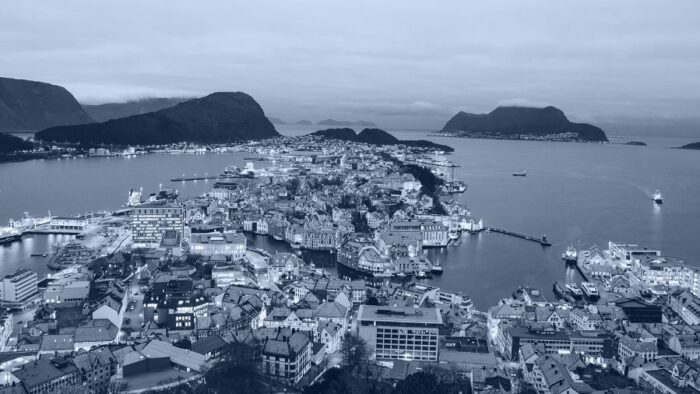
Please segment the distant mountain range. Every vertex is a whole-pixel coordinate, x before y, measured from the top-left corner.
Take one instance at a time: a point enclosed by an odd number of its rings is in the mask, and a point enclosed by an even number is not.
[[[0,132],[21,131],[33,131],[59,125],[68,125],[89,123],[94,121],[83,109],[74,97],[65,88],[41,82],[0,77]]]
[[[191,98],[145,98],[143,99],[135,100],[119,103],[109,103],[94,105],[82,104],[83,108],[91,118],[98,122],[103,122],[111,119],[115,119],[135,115],[143,114],[156,111],[174,106],[178,104],[193,99]]]
[[[600,128],[587,124],[570,122],[562,110],[551,106],[543,108],[521,107],[499,107],[487,114],[475,114],[460,112],[453,117],[446,123],[441,132],[458,136],[477,138],[519,139],[522,135],[529,139],[584,141],[595,141],[608,142],[607,136]]]
[[[111,120],[105,122],[71,126],[61,126],[46,129],[36,134],[35,140],[80,143],[84,145],[102,145],[106,144],[125,145],[154,145],[178,142],[221,143],[260,139],[279,136],[273,125],[266,117],[262,109],[252,97],[244,93],[218,92],[205,97],[186,101],[171,107],[148,113]]]
[[[318,122],[317,125],[327,126],[344,127],[377,127],[373,122],[361,120],[357,121],[342,121],[331,119],[326,119]]]
[[[445,145],[438,144],[425,140],[400,140],[383,130],[374,128],[367,128],[356,134],[354,130],[349,128],[333,128],[317,131],[310,134],[312,135],[332,139],[365,143],[373,145],[395,145],[402,144],[408,146],[427,148],[450,152],[455,151],[452,147]]]
[[[306,120],[301,120],[294,122],[287,122],[279,118],[275,117],[268,117],[268,118],[273,124],[286,125],[310,125],[314,124],[310,121]]]

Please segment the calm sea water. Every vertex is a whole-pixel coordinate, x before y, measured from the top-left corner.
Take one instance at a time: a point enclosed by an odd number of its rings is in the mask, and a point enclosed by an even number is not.
[[[648,143],[647,147],[612,144],[581,144],[480,140],[434,137],[420,131],[392,131],[398,138],[429,139],[456,147],[450,159],[460,165],[454,174],[469,185],[467,192],[456,197],[477,216],[484,218],[485,224],[535,236],[547,235],[554,246],[545,249],[534,243],[490,233],[464,237],[461,246],[431,250],[430,257],[445,267],[445,274],[429,281],[442,288],[470,293],[478,309],[484,309],[509,294],[519,285],[527,284],[540,287],[550,296],[553,282],[573,277],[559,258],[569,244],[589,247],[595,244],[605,246],[608,241],[633,242],[659,248],[669,255],[681,258],[691,264],[700,265],[700,175],[700,152],[669,149],[692,141],[678,138],[639,138]],[[211,182],[170,183],[168,179],[184,174],[219,174],[227,164],[243,164],[244,154],[210,154],[206,155],[151,155],[132,158],[95,158],[33,161],[0,165],[0,222],[4,224],[10,218],[18,218],[26,211],[35,216],[44,216],[50,209],[52,214],[66,215],[102,209],[115,209],[124,204],[129,188],[142,186],[145,192],[156,191],[160,185],[179,189],[183,196],[200,195],[211,188]],[[0,274],[5,274],[21,266],[34,269],[44,276],[46,258],[29,256],[49,249],[55,238],[36,236],[0,248]],[[309,133],[313,127],[278,127],[285,136]],[[663,192],[666,202],[659,208],[649,198],[656,188]],[[256,239],[258,246],[284,250],[283,246]],[[512,172],[526,170],[527,178],[513,177]],[[623,141],[637,139],[626,136]]]

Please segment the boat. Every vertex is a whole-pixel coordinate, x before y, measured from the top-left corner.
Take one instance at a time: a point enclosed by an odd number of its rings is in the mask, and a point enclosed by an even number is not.
[[[407,276],[406,273],[402,272],[400,272],[394,275],[397,277],[400,278],[405,278]]]
[[[574,298],[574,299],[578,300],[582,299],[583,295],[583,293],[580,288],[579,288],[575,282],[567,282],[565,286],[566,286],[566,288]]]
[[[662,194],[658,191],[660,190],[656,190],[652,197],[652,201],[653,200],[655,204],[663,204],[663,199]]]
[[[277,235],[273,235],[273,238],[278,241],[283,241],[283,238],[281,236]]]
[[[434,274],[442,274],[443,272],[443,268],[439,265],[433,265],[431,268],[431,272]]]
[[[0,228],[0,244],[9,243],[21,239],[22,235],[20,232],[13,228],[3,229],[5,228]]]
[[[416,274],[416,278],[419,279],[426,279],[431,277],[432,276],[429,272],[421,270]]]
[[[581,282],[581,288],[583,293],[588,299],[593,300],[597,300],[600,296],[599,292],[598,291],[594,284],[590,282]]]
[[[570,245],[562,255],[562,259],[567,263],[576,263],[577,261],[577,249]]]
[[[441,187],[441,191],[446,194],[453,194],[464,193],[467,189],[467,185],[464,183],[460,181],[453,181],[451,182],[447,182]]]
[[[511,175],[518,177],[526,177],[527,175],[526,171],[521,171],[523,172],[515,172]]]
[[[569,302],[574,303],[576,300],[567,287],[564,283],[558,281],[553,284],[553,291],[555,295],[558,299],[563,299]]]

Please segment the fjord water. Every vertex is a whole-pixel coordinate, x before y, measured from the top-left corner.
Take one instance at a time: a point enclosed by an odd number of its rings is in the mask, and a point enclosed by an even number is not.
[[[392,131],[401,139],[430,139],[456,148],[449,159],[460,165],[454,175],[468,184],[470,189],[456,197],[488,225],[535,236],[547,235],[554,246],[542,249],[538,244],[493,233],[465,236],[460,246],[430,250],[430,257],[444,267],[444,274],[428,281],[444,289],[469,293],[480,310],[511,294],[517,286],[527,284],[542,288],[550,298],[553,281],[576,277],[573,272],[567,271],[560,257],[566,246],[606,246],[608,241],[633,242],[662,249],[666,254],[700,266],[700,152],[667,148],[691,142],[684,139],[643,137],[648,147],[619,145],[480,140],[436,137],[417,131]],[[32,161],[0,164],[0,222],[5,224],[9,218],[18,218],[26,211],[35,216],[44,216],[50,209],[52,214],[67,215],[102,209],[115,209],[124,204],[129,188],[143,187],[145,193],[157,190],[159,186],[177,188],[184,197],[202,194],[211,187],[211,182],[171,183],[169,179],[184,174],[219,174],[227,164],[243,165],[245,153],[196,155],[150,155],[131,158],[94,158]],[[29,254],[45,252],[52,240],[42,236],[0,247],[0,274],[6,274],[21,266],[34,269],[43,276],[47,259]],[[315,128],[283,126],[278,128],[285,135],[306,134]],[[656,188],[661,190],[665,199],[663,206],[654,206],[650,197]],[[527,171],[527,177],[513,177],[512,172]],[[266,246],[267,241],[256,239],[257,246]]]

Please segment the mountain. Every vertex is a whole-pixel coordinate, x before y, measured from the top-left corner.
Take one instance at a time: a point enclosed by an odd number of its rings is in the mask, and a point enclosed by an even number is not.
[[[80,124],[88,123],[93,121],[76,100],[65,88],[41,82],[0,77],[0,132],[38,130],[54,126]]]
[[[487,114],[475,114],[460,112],[453,117],[446,123],[441,132],[465,137],[486,138],[519,139],[524,133],[530,139],[570,140],[583,141],[608,141],[606,135],[600,128],[587,124],[570,122],[561,109],[549,106],[544,108],[520,107],[499,107]],[[553,134],[571,133],[571,136],[553,136]]]
[[[285,125],[289,124],[288,123],[279,118],[275,117],[268,117],[268,119],[274,124]]]
[[[156,111],[174,106],[185,101],[190,100],[190,98],[144,98],[146,99],[135,100],[119,103],[110,103],[94,105],[82,104],[83,108],[91,118],[98,122],[103,122],[111,119],[115,119],[135,115],[143,114]]]
[[[5,154],[23,150],[29,150],[33,148],[33,144],[30,142],[16,136],[9,134],[0,133],[0,154]]]
[[[358,121],[340,121],[332,119],[324,119],[326,120],[318,121],[317,125],[329,126],[342,127],[348,127],[352,126],[363,127],[377,127],[374,123],[367,121],[362,120]]]
[[[312,125],[313,123],[311,121],[307,120],[300,120],[296,122],[293,124],[300,125]]]
[[[276,117],[268,117],[268,118],[273,124],[286,125],[310,125],[314,124],[310,121],[306,120],[301,120],[294,122],[288,122]]]
[[[202,98],[190,100],[162,110],[103,122],[82,125],[53,127],[36,133],[35,140],[80,143],[86,145],[115,144],[120,145],[155,145],[179,142],[221,143],[260,139],[279,136],[273,125],[266,117],[262,109],[252,97],[244,93],[218,92]]]
[[[696,150],[700,150],[700,142],[694,142],[696,143],[691,143],[684,145],[679,148],[683,149]]]
[[[445,145],[437,144],[430,141],[422,140],[400,140],[383,130],[374,128],[367,128],[356,134],[354,130],[349,128],[335,128],[331,129],[319,130],[310,134],[312,135],[332,139],[377,145],[396,145],[400,144],[414,147],[434,149],[449,152],[455,151],[452,147]]]

